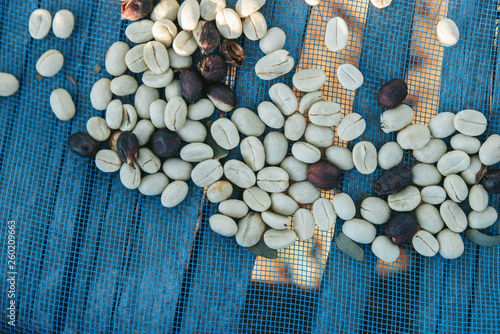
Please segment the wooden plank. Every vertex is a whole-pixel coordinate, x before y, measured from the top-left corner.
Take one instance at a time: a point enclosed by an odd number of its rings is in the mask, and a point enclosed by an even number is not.
[[[353,111],[361,114],[367,122],[367,130],[360,140],[369,140],[380,148],[382,142],[387,140],[386,136],[382,136],[379,127],[379,112],[382,108],[377,105],[374,94],[383,83],[393,78],[404,78],[406,70],[406,61],[408,57],[414,6],[414,1],[398,1],[381,11],[370,5],[368,9],[368,16],[364,30],[363,46],[358,67],[363,74],[365,79],[363,86],[356,91],[353,107]],[[368,253],[364,263],[357,263],[342,254],[336,247],[332,247],[323,282],[322,295],[319,299],[315,333],[352,333],[359,332],[363,325],[363,318],[373,278],[371,268],[374,264],[374,256]],[[371,192],[371,182],[351,182],[342,186],[342,190],[350,194],[357,200],[364,194]],[[343,178],[350,179],[359,179],[358,172],[348,172]],[[343,314],[339,320],[339,311]],[[397,31],[397,34],[387,33]]]

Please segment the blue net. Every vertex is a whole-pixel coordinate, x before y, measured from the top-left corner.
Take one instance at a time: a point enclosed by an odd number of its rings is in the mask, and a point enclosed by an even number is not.
[[[342,254],[334,244],[343,222],[338,218],[334,232],[317,232],[312,240],[297,243],[273,260],[259,258],[238,246],[233,238],[224,238],[211,231],[207,220],[218,208],[205,199],[204,191],[190,182],[188,199],[173,209],[163,208],[158,197],[148,197],[122,187],[118,174],[102,174],[91,160],[74,157],[65,146],[71,132],[85,131],[87,119],[104,114],[93,109],[89,97],[93,82],[109,76],[103,68],[106,51],[114,41],[127,41],[124,32],[128,22],[120,20],[119,2],[107,0],[85,1],[0,1],[0,71],[14,74],[20,81],[20,90],[13,96],[0,99],[0,203],[2,256],[0,261],[1,329],[3,333],[209,333],[497,333],[500,325],[500,248],[481,248],[464,238],[465,252],[458,260],[420,257],[409,245],[403,247],[400,259],[391,265],[378,262],[368,246],[364,246],[366,261],[359,263]],[[288,34],[285,47],[296,60],[296,69],[315,67],[324,69],[329,79],[322,89],[326,99],[340,103],[343,113],[358,112],[367,120],[367,131],[348,147],[363,139],[374,143],[377,149],[396,136],[380,132],[380,114],[385,110],[373,98],[381,85],[392,78],[404,78],[410,87],[407,102],[416,112],[416,122],[427,123],[432,115],[442,111],[457,112],[468,107],[485,113],[490,125],[481,139],[499,131],[497,53],[498,1],[395,0],[386,9],[378,9],[366,0],[326,0],[314,8],[302,1],[269,0],[262,10],[269,27],[280,27]],[[232,71],[228,83],[237,91],[238,105],[256,111],[258,103],[269,99],[268,88],[277,81],[290,85],[293,72],[273,81],[258,80],[253,68],[262,55],[258,43],[241,38],[247,56],[243,68]],[[45,8],[53,15],[62,8],[74,13],[76,24],[72,36],[64,41],[51,34],[41,40],[32,40],[27,29],[30,14],[37,8]],[[323,38],[326,22],[337,15],[345,19],[351,33],[347,49],[334,54],[325,48]],[[380,168],[368,177],[354,170],[345,173],[339,191],[348,193],[356,200],[371,192],[373,181],[383,173]],[[78,111],[71,122],[58,121],[50,110],[49,95],[55,88],[65,88],[72,96]],[[38,79],[35,67],[38,58],[48,49],[58,49],[64,56],[64,68],[53,78]],[[352,63],[364,74],[365,84],[354,93],[342,88],[335,77],[336,67],[343,63]],[[454,20],[461,32],[460,42],[453,48],[443,48],[436,39],[435,26],[444,16]],[[499,195],[490,195],[490,205],[499,209]],[[410,153],[405,155],[403,164],[410,166],[415,163]],[[498,223],[487,231],[498,233]],[[236,150],[228,158],[241,157]],[[7,324],[14,316],[16,327]],[[235,0],[227,4],[234,9]],[[334,193],[323,193],[331,199]],[[223,114],[217,111],[213,119]]]

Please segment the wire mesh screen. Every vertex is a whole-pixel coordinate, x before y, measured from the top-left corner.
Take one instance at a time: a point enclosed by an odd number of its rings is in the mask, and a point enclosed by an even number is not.
[[[458,260],[420,257],[409,245],[402,247],[400,259],[390,265],[377,260],[368,246],[364,246],[366,258],[361,264],[342,254],[334,244],[343,222],[339,219],[331,232],[316,231],[314,238],[279,252],[276,261],[254,256],[236,244],[235,240],[214,234],[207,220],[218,208],[205,199],[204,191],[190,182],[188,199],[174,209],[163,208],[158,197],[146,197],[121,185],[119,175],[99,172],[92,160],[77,158],[66,149],[67,138],[73,132],[85,130],[88,118],[104,114],[93,109],[89,97],[93,82],[110,75],[95,68],[103,63],[108,46],[119,40],[130,43],[124,33],[127,23],[120,19],[119,2],[108,0],[85,1],[0,1],[0,72],[12,73],[20,80],[20,89],[14,96],[0,99],[0,185],[2,256],[0,275],[2,331],[6,333],[50,332],[67,333],[247,333],[497,333],[500,323],[500,283],[499,248],[481,248],[464,238],[465,252]],[[381,84],[393,78],[405,79],[410,89],[406,102],[416,111],[415,122],[427,124],[431,116],[442,111],[457,112],[468,107],[481,111],[490,121],[485,137],[499,132],[497,68],[497,33],[498,1],[395,0],[386,9],[378,9],[366,0],[325,0],[314,8],[302,1],[268,0],[262,10],[269,27],[281,27],[287,34],[286,48],[297,64],[293,72],[273,81],[261,81],[254,73],[255,62],[263,56],[258,43],[241,37],[247,56],[243,68],[233,71],[228,81],[236,91],[239,105],[255,111],[260,102],[269,100],[268,88],[277,81],[292,85],[291,78],[296,69],[321,68],[327,72],[327,82],[322,89],[326,99],[340,103],[344,115],[355,111],[365,117],[368,129],[358,140],[346,144],[350,148],[360,140],[372,141],[377,148],[396,137],[380,131],[380,115],[383,110],[374,99]],[[74,13],[76,24],[72,36],[64,41],[51,34],[41,40],[33,40],[28,33],[28,16],[37,8],[45,8],[53,15],[62,8]],[[323,45],[326,22],[335,15],[344,18],[351,32],[347,49],[333,54]],[[379,167],[373,175],[363,175],[354,170],[345,173],[338,191],[350,194],[355,201],[372,191],[372,183],[383,172]],[[73,98],[78,111],[71,122],[58,121],[51,112],[48,96],[56,88],[66,88]],[[39,79],[34,68],[38,58],[48,49],[58,49],[64,56],[64,67],[55,77]],[[364,85],[354,93],[343,88],[335,77],[336,66],[344,63],[356,65],[364,75]],[[460,42],[453,48],[443,48],[436,39],[435,26],[444,16],[454,20],[461,32]],[[8,234],[15,229],[15,262],[8,262]],[[489,205],[499,209],[499,195],[491,195]],[[16,327],[8,325],[13,299]],[[415,164],[411,154],[406,154],[402,163],[408,166]],[[217,110],[212,119],[230,116]],[[226,159],[242,157],[236,149]],[[497,223],[487,232],[498,232]],[[323,193],[323,197],[332,198],[335,193]],[[234,9],[235,0],[227,4]]]

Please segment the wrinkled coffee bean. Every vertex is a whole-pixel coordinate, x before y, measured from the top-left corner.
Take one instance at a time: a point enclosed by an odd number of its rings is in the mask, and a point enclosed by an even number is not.
[[[168,158],[178,153],[181,147],[181,141],[179,137],[176,133],[171,131],[167,129],[162,129],[156,131],[152,136],[150,140],[151,149],[158,157],[163,158]]]
[[[207,95],[214,105],[219,109],[226,112],[231,111],[237,103],[236,93],[227,85],[221,82],[217,82],[210,85],[207,90]]]
[[[122,19],[128,19],[126,20],[136,21],[146,17],[152,12],[153,8],[153,0],[124,0],[121,5]]]
[[[373,188],[378,195],[385,195],[394,194],[399,192],[403,190],[407,187],[412,183],[412,174],[410,170],[405,167],[399,166],[391,169],[383,173],[381,177],[375,181]]]
[[[407,84],[403,81],[399,79],[392,79],[383,85],[378,92],[376,98],[378,103],[385,108],[392,109],[396,107],[401,104],[408,94],[408,89]]]
[[[486,174],[483,178],[483,179],[482,183],[484,187],[488,192],[496,194],[500,193],[500,170],[495,170],[497,171],[491,171]]]
[[[198,70],[200,73],[207,81],[212,82],[220,81],[227,76],[227,66],[224,60],[221,56],[217,55],[212,55],[205,57],[199,62],[198,66]]]
[[[242,67],[245,57],[245,53],[243,47],[239,44],[235,42],[227,40],[222,41],[222,54],[227,64],[231,66],[238,67]]]
[[[207,21],[203,26],[198,43],[199,47],[203,54],[208,54],[212,52],[220,46],[220,34],[214,22],[212,21]]]
[[[123,131],[120,135],[117,140],[117,144],[116,145],[118,154],[122,162],[126,163],[132,167],[134,167],[134,163],[136,163],[138,159],[139,149],[140,148],[137,137],[134,133],[127,131]]]
[[[417,232],[417,221],[413,213],[399,213],[391,219],[388,224],[385,232],[387,237],[391,239],[392,242],[398,245],[402,244],[412,239],[413,235]]]
[[[190,68],[182,71],[179,78],[181,89],[181,93],[183,98],[189,103],[195,103],[201,99],[203,92],[203,80],[200,75],[196,70]]]
[[[333,165],[327,162],[318,162],[309,166],[307,175],[308,181],[317,187],[321,189],[330,190],[336,188],[338,185],[341,177],[341,173],[340,169]]]
[[[74,154],[81,157],[90,157],[94,156],[97,152],[99,147],[99,142],[93,139],[89,134],[82,132],[78,132],[71,135],[68,140],[68,149]]]

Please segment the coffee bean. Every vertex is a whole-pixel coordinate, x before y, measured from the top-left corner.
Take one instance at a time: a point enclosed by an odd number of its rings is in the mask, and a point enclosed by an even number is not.
[[[174,74],[172,70],[173,69],[169,69],[163,73],[156,73],[150,70],[147,70],[143,73],[142,78],[143,83],[147,86],[151,88],[163,88],[165,87],[172,82]]]
[[[271,128],[278,129],[282,128],[284,125],[284,119],[283,115],[280,111],[275,105],[267,101],[263,101],[265,102],[260,103],[258,107],[258,114],[260,118],[265,124]]]
[[[270,195],[272,204],[271,205],[271,209],[276,213],[283,216],[290,216],[294,214],[298,210],[299,206],[291,197],[286,195],[282,193],[273,193]]]
[[[325,155],[327,160],[334,165],[343,170],[350,170],[354,168],[354,163],[352,157],[352,152],[347,148],[342,146],[334,145],[329,147],[325,151]]]
[[[339,218],[346,220],[350,220],[355,216],[356,210],[354,202],[348,194],[344,193],[339,193],[334,196],[332,201],[335,211]]]
[[[402,244],[412,239],[413,235],[417,232],[417,221],[413,213],[398,213],[390,220],[385,231],[386,235],[391,241],[397,245]]]
[[[198,49],[198,45],[196,40],[191,31],[181,30],[173,40],[172,47],[177,54],[181,56],[191,56]]]
[[[166,126],[170,131],[176,131],[180,129],[185,125],[187,117],[187,105],[185,101],[180,97],[174,97],[169,100],[165,108],[165,113],[164,117]]]
[[[136,126],[132,132],[136,135],[139,145],[139,146],[143,146],[147,144],[149,141],[155,130],[155,128],[151,121],[148,119],[141,119],[136,125]]]
[[[360,114],[354,113],[346,114],[337,127],[337,134],[340,139],[344,141],[351,141],[361,136],[364,132],[366,128],[366,122]]]
[[[206,98],[202,98],[197,102],[193,104],[188,105],[188,110],[187,117],[192,120],[198,121],[209,117],[213,114],[215,110],[215,106],[214,105],[210,100]],[[234,116],[234,111],[233,114]]]
[[[297,98],[290,87],[282,83],[277,83],[272,86],[269,90],[269,97],[273,102],[280,110],[283,114],[287,116],[293,114],[297,110],[298,106],[298,102]],[[272,28],[270,31],[273,29],[280,29],[278,28]]]
[[[347,46],[349,39],[349,31],[346,22],[340,17],[334,17],[328,21],[326,27],[324,35],[325,40],[325,44],[328,49],[333,52],[337,52],[343,50]]]
[[[64,121],[71,120],[74,116],[76,111],[74,103],[71,96],[65,89],[60,88],[53,91],[50,96],[50,102],[51,108],[53,112],[59,120]]]
[[[176,206],[180,204],[186,197],[188,193],[189,188],[186,182],[182,181],[175,181],[167,185],[167,186],[162,193],[161,198],[161,202],[164,207],[171,208]]]
[[[443,186],[447,193],[450,199],[457,203],[459,203],[463,201],[467,198],[468,194],[468,190],[467,185],[463,179],[457,174],[453,174],[448,176],[444,179]]]
[[[281,168],[277,167],[266,167],[257,172],[257,185],[262,189],[266,191],[271,193],[280,192],[285,192],[289,185],[289,176],[287,172]]]
[[[487,173],[484,177],[482,181],[482,183],[486,190],[490,193],[496,194],[500,193],[500,171],[496,170],[498,171],[492,171]]]
[[[176,133],[171,131],[167,129],[162,129],[156,131],[152,136],[150,140],[150,145],[152,150],[155,154],[161,158],[169,158],[173,156],[179,152],[181,146],[181,142],[179,137]]]
[[[263,212],[269,209],[271,205],[271,199],[269,195],[265,191],[260,188],[256,186],[252,186],[243,192],[243,200],[248,206],[252,210],[258,212]]]
[[[43,9],[35,9],[31,14],[29,20],[29,33],[33,39],[43,39],[50,31],[52,23],[52,16],[47,10]]]
[[[57,50],[51,49],[44,53],[38,60],[36,64],[36,69],[38,73],[44,77],[51,77],[58,73],[61,69],[63,65],[64,61],[63,55]]]
[[[324,70],[315,68],[311,68],[313,69],[308,69],[300,70],[295,73],[292,78],[294,87],[303,92],[311,92],[316,91],[324,85],[326,81],[326,74]]]
[[[327,162],[318,162],[309,166],[308,169],[307,179],[315,186],[321,189],[328,190],[335,189],[338,185],[340,181],[341,175],[340,169],[333,165]]]
[[[428,187],[424,187],[421,191],[421,196],[423,201],[430,204],[437,205],[442,203],[447,197],[446,191],[442,187],[438,186],[426,186]]]
[[[293,141],[297,141],[304,135],[306,127],[306,119],[301,113],[296,113],[289,116],[286,120],[284,126],[284,133],[286,138]]]
[[[238,187],[246,189],[252,187],[256,182],[256,177],[254,172],[247,165],[240,161],[235,159],[227,161],[224,165],[224,174],[226,178]]]
[[[275,79],[290,72],[295,64],[293,59],[286,50],[281,49],[272,52],[258,60],[255,66],[255,71],[258,77],[263,80],[270,80]]]
[[[432,138],[424,147],[418,150],[413,150],[413,155],[419,162],[426,163],[433,163],[438,162],[441,157],[447,152],[447,145],[443,140],[439,139]]]
[[[105,67],[107,72],[111,75],[116,77],[122,75],[126,72],[128,68],[125,59],[127,53],[130,49],[129,45],[123,42],[118,41],[112,44],[108,50],[105,57]]]
[[[180,151],[180,156],[182,160],[189,162],[200,162],[208,159],[212,159],[214,156],[214,152],[212,148],[208,145],[203,143],[192,143],[183,147]]]
[[[160,159],[149,149],[144,147],[139,150],[139,153],[137,163],[141,169],[145,172],[149,174],[153,174],[158,172],[162,166]]]
[[[415,186],[409,186],[405,189],[395,194],[388,195],[388,203],[392,210],[402,212],[406,212],[414,210],[420,203],[421,201],[420,191]]]
[[[210,217],[209,222],[211,229],[215,232],[223,236],[229,237],[233,236],[237,233],[238,227],[235,221],[229,217],[219,214],[215,214]]]
[[[494,134],[489,136],[485,142],[481,146],[479,153],[479,158],[482,164],[488,166],[493,165],[500,162],[500,135]]]
[[[304,134],[304,139],[309,143],[319,148],[324,148],[332,146],[334,141],[335,134],[332,128],[327,126],[319,126],[313,123],[309,123],[306,128]],[[304,117],[300,114],[295,114],[301,116],[299,117]],[[291,117],[287,118],[290,119]]]
[[[169,158],[164,162],[162,167],[163,171],[170,179],[174,180],[189,181],[193,167],[190,163],[178,158]]]
[[[265,229],[265,225],[261,217],[260,213],[250,212],[238,221],[238,229],[235,237],[238,244],[243,247],[250,247],[257,244],[261,238],[263,234]]]
[[[293,217],[293,228],[300,240],[305,241],[310,239],[313,237],[315,230],[315,224],[313,215],[306,209],[300,207],[295,213]]]
[[[455,233],[449,229],[445,229],[437,234],[437,239],[439,243],[439,253],[443,258],[448,259],[455,259],[459,257],[463,254],[464,250],[464,244],[462,239],[459,233]]]
[[[324,96],[323,92],[317,91],[313,92],[311,92],[304,95],[300,101],[299,106],[299,112],[304,115],[308,113],[312,105],[323,100]]]
[[[81,157],[91,157],[97,153],[99,146],[99,142],[93,139],[89,134],[82,132],[78,132],[71,135],[68,140],[68,149],[74,154]]]
[[[387,110],[383,112],[380,118],[382,132],[389,133],[396,131],[402,130],[413,122],[415,114],[412,108],[405,104],[400,104],[394,108]]]
[[[455,135],[451,138],[450,145],[451,145],[453,149],[463,151],[468,154],[475,154],[479,152],[481,146],[481,142],[477,138],[469,136],[464,135],[460,133]]]
[[[138,158],[139,150],[140,146],[137,139],[136,135],[128,131],[123,131],[120,135],[117,140],[116,145],[117,152],[122,162],[133,166],[133,164],[137,162]]]
[[[144,61],[149,69],[153,72],[159,74],[166,72],[169,68],[170,64],[168,55],[166,47],[162,43],[155,41],[151,41],[144,45],[143,52],[143,57]]]
[[[353,91],[357,89],[362,86],[364,81],[364,77],[362,73],[355,66],[348,64],[341,64],[337,69],[336,75],[338,80],[343,87],[349,90]]]
[[[460,36],[460,33],[458,28],[454,21],[448,18],[443,18],[438,24],[436,28],[437,35],[438,39],[443,46],[448,47],[453,46],[457,44]]]
[[[459,207],[457,203],[456,203],[451,200],[446,200],[441,204],[440,209],[440,213],[443,220],[449,229],[453,231],[458,233],[462,232],[466,229],[467,225],[467,218],[463,210]]]
[[[131,166],[125,163],[123,163],[120,169],[120,179],[123,185],[128,189],[137,189],[139,186],[141,182],[141,172],[139,166],[135,163]]]
[[[177,54],[173,48],[168,48],[167,51],[169,59],[170,67],[171,68],[175,70],[186,69],[191,67],[192,63],[192,57],[190,56],[181,56]],[[169,100],[169,98],[166,94],[166,99]]]
[[[415,210],[415,216],[417,220],[419,226],[425,230],[431,232],[429,233],[435,234],[442,230],[445,224],[441,217],[439,210],[433,205],[429,204],[420,204]]]
[[[224,201],[219,204],[218,208],[221,213],[227,216],[238,219],[244,217],[248,212],[248,207],[243,201],[234,199],[230,199]]]
[[[261,212],[261,216],[264,222],[270,227],[274,229],[281,230],[288,228],[291,224],[291,219],[285,216],[269,211]]]
[[[282,230],[270,229],[264,233],[264,241],[269,248],[278,250],[286,248],[292,245],[295,241],[297,236],[295,232],[291,230]]]
[[[391,210],[387,202],[381,198],[375,197],[368,197],[361,202],[360,211],[362,217],[369,222],[376,225],[381,225],[387,222],[391,215]]]
[[[437,164],[437,168],[442,175],[445,176],[458,173],[468,168],[470,164],[470,157],[466,153],[462,151],[455,150],[447,153],[442,156],[439,160]]]
[[[266,1],[264,0],[238,0],[235,6],[236,11],[241,18],[244,18],[250,15],[258,10],[264,5]]]
[[[342,117],[340,105],[334,102],[330,101],[321,101],[317,102],[311,106],[308,113],[310,122],[319,126],[323,126],[330,127],[335,126],[341,121]]]
[[[454,125],[457,131],[465,135],[474,136],[479,136],[485,132],[487,125],[487,120],[485,116],[481,112],[474,110],[470,109],[466,109],[461,111],[457,113],[454,119]]]
[[[110,102],[106,110],[105,120],[110,129],[119,129],[122,123],[123,119],[123,105],[121,101],[117,99]]]
[[[382,106],[391,110],[401,104],[408,94],[408,89],[407,84],[403,81],[399,79],[392,79],[384,84],[379,90],[377,94],[377,102]]]
[[[264,16],[260,12],[256,11],[243,19],[242,22],[243,27],[243,31],[246,37],[250,40],[254,41],[258,40],[262,38],[266,35],[267,31],[267,24]]]
[[[493,207],[489,206],[484,210],[480,212],[475,211],[471,211],[468,216],[468,226],[471,228],[481,229],[485,229],[493,225],[497,221],[498,217],[497,210]]]
[[[125,61],[128,68],[131,72],[136,73],[140,73],[144,72],[149,69],[145,61],[144,56],[144,52],[145,44],[139,44],[128,51],[125,56]]]
[[[431,118],[428,125],[431,135],[435,138],[445,138],[450,136],[456,131],[454,123],[455,114],[450,112],[441,112]]]
[[[431,138],[429,128],[422,124],[414,124],[408,126],[399,132],[397,136],[397,141],[400,146],[404,149],[408,149],[417,150],[421,149],[427,145]]]
[[[138,116],[135,107],[129,104],[125,104],[122,106],[123,110],[122,122],[119,129],[123,132],[124,131],[132,131],[135,127],[137,123]]]
[[[246,108],[237,108],[233,113],[231,117],[231,121],[235,124],[239,132],[247,136],[259,136],[263,134],[265,130],[266,125],[262,121],[254,112]]]
[[[388,170],[397,166],[401,163],[404,153],[402,149],[397,142],[388,142],[382,146],[379,151],[377,158],[378,164],[383,170]]]
[[[93,86],[90,95],[91,103],[93,108],[100,111],[104,111],[112,100],[113,94],[110,89],[110,79],[104,78],[97,81]]]
[[[0,72],[0,96],[5,97],[11,96],[17,92],[19,88],[19,82],[16,77],[8,73],[4,73]]]
[[[209,85],[207,89],[207,96],[215,106],[222,111],[227,112],[233,109],[237,102],[236,94],[230,87],[225,84],[221,82],[217,82]]]
[[[387,263],[391,263],[396,261],[400,255],[400,250],[398,246],[391,242],[391,241],[388,237],[380,235],[373,240],[371,247],[372,251],[376,257]]]
[[[216,14],[218,12],[226,7],[226,1],[224,0],[201,0],[200,5],[200,14],[203,19],[208,21],[212,21],[215,20]]]
[[[286,36],[285,32],[281,29],[277,27],[273,27],[268,29],[265,35],[261,39],[259,43],[259,47],[264,54],[268,54],[272,52],[277,50],[282,49],[286,42]]]
[[[361,141],[356,144],[353,148],[352,153],[353,161],[356,168],[360,173],[365,174],[371,174],[376,170],[377,166],[377,152],[375,147],[372,143],[365,141]]]
[[[421,186],[425,186],[436,185],[440,183],[442,176],[434,165],[420,163],[413,166],[411,171],[412,173],[412,180],[414,184]]]
[[[177,15],[177,19],[178,23],[182,29],[190,31],[195,29],[198,23],[200,16],[200,6],[198,1],[192,0],[185,0],[181,5],[178,10]]]
[[[222,177],[223,173],[223,168],[219,161],[213,159],[209,159],[201,162],[197,165],[193,169],[191,173],[191,178],[195,184],[199,187],[203,188],[209,186],[217,181]]]
[[[98,141],[104,141],[109,138],[111,132],[104,118],[98,117],[91,117],[87,122],[87,131],[89,135],[93,138]]]
[[[265,163],[265,154],[264,147],[262,143],[258,138],[253,136],[245,137],[241,142],[240,147],[240,151],[243,159],[248,166],[255,172],[260,170],[264,167]]]
[[[154,174],[147,175],[141,179],[141,183],[138,189],[141,194],[148,196],[154,196],[161,195],[165,188],[168,186],[169,182],[168,178],[164,173],[159,172]]]
[[[487,191],[485,190],[483,185],[477,184],[471,187],[469,194],[469,203],[472,210],[480,212],[485,210],[487,208],[489,200],[489,196]]]
[[[265,136],[263,144],[265,152],[265,162],[269,165],[276,165],[280,164],[287,155],[288,147],[288,141],[282,133],[275,131],[270,132]]]
[[[150,20],[145,19],[140,21],[130,23],[125,30],[125,34],[128,39],[132,42],[138,44],[147,42],[153,39],[153,35],[152,30],[154,22]]]
[[[299,142],[294,143],[291,150],[294,157],[299,160],[306,163],[314,163],[320,160],[321,156],[320,150],[314,146],[308,143],[299,141]]]
[[[222,55],[228,65],[238,68],[242,67],[245,57],[245,53],[243,47],[239,44],[233,41],[227,40],[222,41]]]
[[[137,89],[134,100],[134,106],[137,112],[138,116],[142,118],[149,119],[150,117],[150,108],[151,104],[159,98],[159,93],[157,89],[149,87],[142,83]]]
[[[392,2],[392,0],[370,0],[373,5],[378,8],[384,8],[389,6]]]
[[[239,134],[237,129],[233,122],[226,118],[220,118],[213,123],[210,129],[212,136],[218,145],[228,150],[232,149],[238,146],[240,141]]]
[[[307,181],[302,181],[300,182],[296,182],[289,186],[287,193],[291,198],[299,204],[308,204],[312,203],[320,197],[320,193],[319,189],[309,182]]]
[[[224,8],[216,14],[216,24],[219,31],[223,38],[228,39],[235,39],[241,36],[243,29],[241,18],[238,15],[233,9],[228,8]]]
[[[329,231],[334,227],[336,219],[336,215],[332,203],[329,199],[325,198],[319,198],[314,202],[313,207],[313,214],[315,222],[318,227],[321,231]]]
[[[212,203],[219,203],[226,200],[231,196],[233,192],[233,188],[230,182],[222,180],[214,183],[208,187],[207,192],[207,199]]]
[[[412,245],[415,250],[420,254],[427,257],[431,257],[437,254],[439,250],[439,243],[437,239],[430,233],[426,231],[419,231],[412,237]]]
[[[411,184],[412,180],[412,174],[410,170],[405,167],[399,166],[391,169],[383,173],[375,182],[373,188],[378,195],[386,195],[395,194],[402,191]]]
[[[117,171],[121,168],[122,162],[118,155],[115,151],[103,149],[97,152],[95,160],[96,167],[100,170],[107,173],[112,173]]]
[[[368,244],[372,242],[375,238],[376,234],[376,230],[375,226],[365,220],[361,219],[351,219],[344,222],[342,226],[342,232],[348,237],[352,240],[358,243],[364,244]]]

